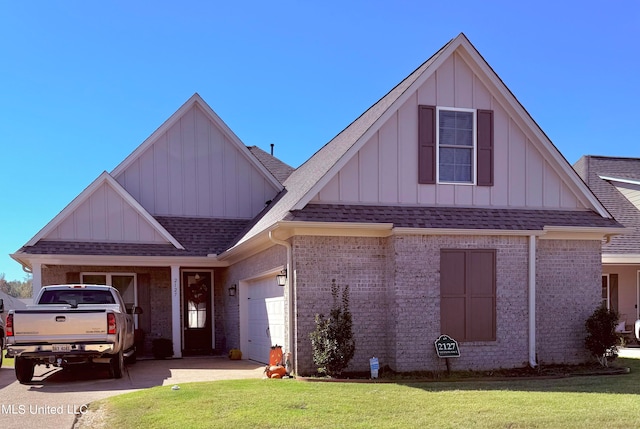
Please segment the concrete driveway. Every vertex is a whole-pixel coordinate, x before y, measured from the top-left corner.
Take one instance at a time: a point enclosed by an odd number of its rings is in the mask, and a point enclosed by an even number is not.
[[[263,376],[264,365],[249,361],[232,361],[225,357],[189,357],[191,358],[160,360],[140,360],[136,364],[127,366],[123,379],[110,379],[106,365],[74,367],[72,371],[38,366],[33,381],[28,385],[19,384],[16,380],[13,368],[1,367],[0,372],[0,428],[52,427],[59,428],[72,428],[77,414],[84,414],[88,403],[104,398],[154,386],[171,385],[190,382],[248,378],[259,378]]]

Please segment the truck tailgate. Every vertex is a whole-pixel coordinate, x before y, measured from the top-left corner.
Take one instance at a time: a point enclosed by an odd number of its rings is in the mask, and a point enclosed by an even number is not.
[[[31,343],[45,341],[50,343],[54,342],[93,341],[99,341],[107,338],[107,310],[103,309],[35,309],[15,310],[13,324],[15,343]]]

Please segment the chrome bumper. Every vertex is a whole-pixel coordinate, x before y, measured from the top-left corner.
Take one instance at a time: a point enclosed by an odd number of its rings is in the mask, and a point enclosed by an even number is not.
[[[96,343],[94,344],[71,344],[70,351],[65,351],[53,350],[55,344],[29,345],[14,345],[8,344],[6,348],[7,351],[6,356],[11,358],[16,357],[20,357],[43,358],[51,356],[60,357],[97,357],[106,354],[114,354],[116,348],[114,343]]]

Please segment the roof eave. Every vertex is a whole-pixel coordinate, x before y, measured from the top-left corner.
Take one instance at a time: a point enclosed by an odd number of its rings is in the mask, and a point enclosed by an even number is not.
[[[215,255],[203,256],[132,256],[110,255],[85,255],[63,254],[30,254],[22,252],[17,252],[9,256],[25,267],[31,269],[33,263],[56,265],[71,265],[112,266],[168,266],[177,265],[181,266],[226,267],[230,265],[227,262],[219,260]]]

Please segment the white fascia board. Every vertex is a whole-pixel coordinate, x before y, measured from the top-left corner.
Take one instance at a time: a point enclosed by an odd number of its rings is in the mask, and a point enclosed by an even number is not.
[[[217,260],[222,261],[229,265],[231,265],[237,262],[252,256],[275,245],[275,244],[269,240],[268,233],[274,228],[272,227],[260,232],[247,240],[235,245],[217,256]]]
[[[545,234],[541,239],[555,239],[560,240],[564,239],[569,240],[601,240],[602,238],[629,233],[629,228],[603,227],[582,227],[546,226],[543,229]]]
[[[602,264],[619,265],[640,265],[640,254],[612,254],[602,253]]]
[[[165,267],[173,265],[207,267],[226,267],[230,265],[226,262],[220,261],[216,258],[208,257],[193,257],[137,256],[101,255],[38,255],[23,253],[16,253],[9,256],[24,266],[31,267],[33,263],[57,265],[81,265],[104,266],[135,266],[158,267]]]
[[[281,221],[276,224],[283,232],[278,238],[282,239],[283,234],[287,237],[295,235],[338,236],[384,237],[389,236],[393,227],[393,223],[373,223],[351,222],[317,222],[295,221]]]
[[[98,187],[105,183],[109,184],[120,197],[124,199],[127,203],[169,242],[179,249],[184,250],[184,247],[143,207],[114,179],[105,171],[86,188],[42,229],[26,243],[26,246],[33,246],[41,239],[45,237],[94,193]]]
[[[269,238],[270,231],[278,240],[286,240],[295,235],[320,236],[340,236],[363,237],[385,237],[391,235],[392,223],[347,223],[325,222],[280,221],[267,228],[246,241],[240,243],[218,255],[219,260],[232,264],[240,260],[245,259],[257,253],[275,245]]]
[[[403,227],[393,228],[393,235],[441,235],[489,236],[533,236],[540,236],[544,235],[544,231],[538,230],[513,230],[491,229],[469,229],[447,228],[423,228]]]
[[[208,118],[213,122],[228,136],[230,140],[250,163],[254,165],[270,182],[274,186],[277,191],[282,190],[282,186],[272,174],[250,152],[245,145],[239,138],[202,98],[198,93],[195,93],[173,114],[124,160],[111,172],[112,176],[116,177],[125,170],[147,150],[159,137],[165,133],[196,104]]]
[[[606,176],[600,175],[599,178],[606,181],[609,181],[621,183],[635,185],[640,186],[640,180],[636,180],[625,178],[619,178],[608,176]]]

